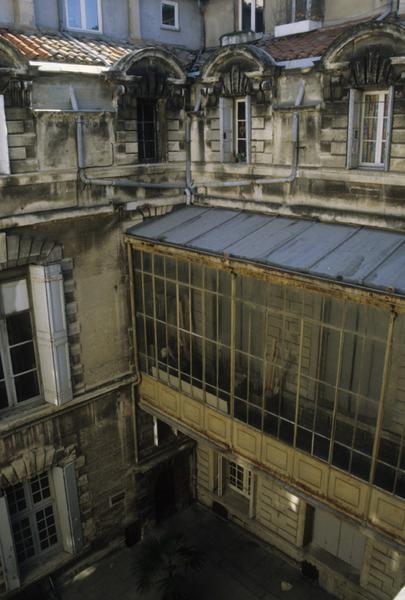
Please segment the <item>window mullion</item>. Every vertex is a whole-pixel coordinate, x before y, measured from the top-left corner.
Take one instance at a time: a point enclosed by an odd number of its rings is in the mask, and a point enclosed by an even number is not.
[[[80,4],[81,22],[81,28],[83,29],[87,29],[86,9],[85,8],[85,0],[80,0]]]

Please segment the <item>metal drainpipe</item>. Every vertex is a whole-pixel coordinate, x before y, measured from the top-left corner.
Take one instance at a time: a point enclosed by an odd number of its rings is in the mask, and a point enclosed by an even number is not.
[[[224,181],[214,182],[214,181],[195,183],[192,187],[193,191],[198,187],[212,188],[241,187],[253,185],[263,185],[277,183],[291,183],[296,179],[297,173],[299,150],[299,115],[298,111],[293,112],[292,129],[292,136],[293,150],[291,167],[291,171],[289,176],[282,178],[247,180]],[[294,105],[297,108],[301,106],[305,91],[305,82],[301,79],[299,90]],[[251,199],[249,202],[264,204],[262,203],[264,202]]]
[[[186,143],[186,185],[185,189],[186,197],[186,203],[189,207],[193,202],[193,190],[194,188],[192,180],[192,176],[191,149],[191,130],[192,116],[197,115],[200,109],[202,98],[201,91],[202,90],[198,89],[195,105],[193,111],[187,112],[186,115],[185,143]]]
[[[105,179],[89,177],[85,173],[84,145],[83,122],[83,116],[81,115],[77,117],[76,126],[76,135],[78,163],[78,173],[80,181],[85,184],[92,184],[110,187],[144,188],[151,189],[185,189],[184,181],[169,183],[155,183],[140,181],[136,181],[129,179]]]
[[[394,12],[394,1],[396,0],[390,0],[388,6],[383,13],[376,18],[376,21],[382,21],[393,12]],[[398,7],[397,6],[396,13],[398,9]]]

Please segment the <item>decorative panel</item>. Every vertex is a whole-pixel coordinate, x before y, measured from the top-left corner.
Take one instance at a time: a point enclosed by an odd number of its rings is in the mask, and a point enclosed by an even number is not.
[[[405,502],[382,493],[377,490],[373,490],[371,499],[369,520],[374,524],[398,537],[401,537],[405,539]]]
[[[293,450],[275,440],[271,439],[266,436],[263,436],[262,443],[262,462],[272,470],[277,471],[283,475],[290,475],[292,468],[292,458]]]
[[[326,495],[327,487],[327,482],[328,466],[321,463],[301,454],[296,451],[294,459],[294,479],[303,487],[309,488],[319,495]]]
[[[144,401],[154,406],[159,407],[159,394],[158,385],[156,381],[143,375],[140,391],[141,396]]]
[[[204,426],[204,409],[203,405],[190,399],[182,397],[181,408],[180,406],[182,420],[187,424],[196,429],[202,430]]]
[[[230,424],[231,420],[230,418],[213,411],[206,409],[206,430],[208,435],[213,437],[223,442],[229,443],[230,439]]]
[[[236,451],[256,461],[260,461],[261,434],[239,423],[234,421],[233,424],[233,446]]]
[[[368,488],[365,484],[342,473],[331,469],[330,474],[328,490],[328,498],[332,503],[352,512],[359,515],[363,515],[365,511]]]
[[[161,408],[164,411],[173,416],[179,416],[179,394],[176,392],[164,386],[160,388],[159,396]]]

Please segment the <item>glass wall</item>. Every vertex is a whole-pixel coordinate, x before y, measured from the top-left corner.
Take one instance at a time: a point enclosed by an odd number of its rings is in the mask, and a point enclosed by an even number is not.
[[[226,413],[243,422],[366,481],[374,477],[376,485],[404,497],[405,357],[405,337],[399,327],[405,327],[399,317],[395,322],[394,348],[403,359],[403,396],[398,400],[398,387],[402,384],[400,365],[389,363],[389,382],[378,459],[373,465],[378,411],[382,396],[383,376],[391,312],[368,305],[336,299],[317,293],[242,276],[158,254],[134,252],[137,331],[141,369],[198,400]]]

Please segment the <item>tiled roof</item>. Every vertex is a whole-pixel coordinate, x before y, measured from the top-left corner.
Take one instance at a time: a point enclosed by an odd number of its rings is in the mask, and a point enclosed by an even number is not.
[[[108,66],[112,65],[124,56],[135,50],[143,48],[151,45],[158,46],[155,42],[151,43],[144,42],[131,44],[127,42],[121,42],[90,37],[78,36],[73,37],[62,32],[57,33],[25,32],[17,32],[5,29],[0,29],[0,42],[3,38],[8,42],[28,60],[72,63],[76,64]],[[183,48],[170,46],[170,51],[174,53],[181,63],[185,66],[192,62],[195,54]]]
[[[276,61],[283,61],[301,59],[316,56],[321,56],[338,37],[345,31],[353,27],[352,23],[343,26],[317,29],[309,32],[272,39],[258,43],[266,49]]]

